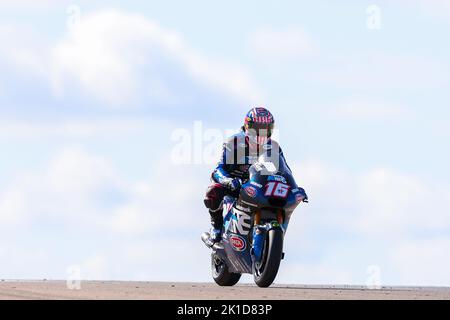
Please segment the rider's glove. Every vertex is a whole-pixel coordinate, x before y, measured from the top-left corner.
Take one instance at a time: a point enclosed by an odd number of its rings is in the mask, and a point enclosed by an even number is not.
[[[299,187],[300,194],[301,193],[302,193],[304,197],[303,201],[302,199],[303,202],[308,203],[308,197],[304,189]]]
[[[228,188],[232,191],[237,191],[241,188],[242,184],[242,181],[238,178],[232,179],[230,178],[227,183]]]

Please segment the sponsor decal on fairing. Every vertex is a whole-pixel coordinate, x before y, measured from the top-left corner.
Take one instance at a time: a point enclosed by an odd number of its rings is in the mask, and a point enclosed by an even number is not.
[[[242,237],[238,235],[233,235],[229,237],[229,242],[233,250],[238,251],[240,252],[245,250],[246,248],[246,240]]]
[[[245,191],[249,197],[254,198],[256,196],[257,192],[257,191],[254,187],[250,186],[248,186],[244,189]]]

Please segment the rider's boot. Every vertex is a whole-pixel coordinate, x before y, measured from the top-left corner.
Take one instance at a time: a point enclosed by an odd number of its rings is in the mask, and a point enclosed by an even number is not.
[[[221,241],[222,235],[223,219],[222,210],[217,210],[219,211],[214,212],[210,210],[211,222],[212,227],[210,230],[210,240],[212,243],[216,243]]]

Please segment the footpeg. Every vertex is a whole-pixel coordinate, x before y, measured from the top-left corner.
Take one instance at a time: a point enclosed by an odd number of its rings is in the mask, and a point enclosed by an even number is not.
[[[202,241],[203,241],[208,248],[212,248],[214,244],[214,243],[211,239],[210,234],[208,232],[204,232],[201,236]]]

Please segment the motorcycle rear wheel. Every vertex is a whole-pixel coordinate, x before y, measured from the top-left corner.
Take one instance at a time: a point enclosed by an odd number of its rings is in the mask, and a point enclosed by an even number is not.
[[[220,286],[232,286],[236,284],[241,279],[241,274],[237,273],[233,273],[229,272],[227,265],[221,260],[213,253],[211,256],[211,262],[212,276],[215,282]]]

